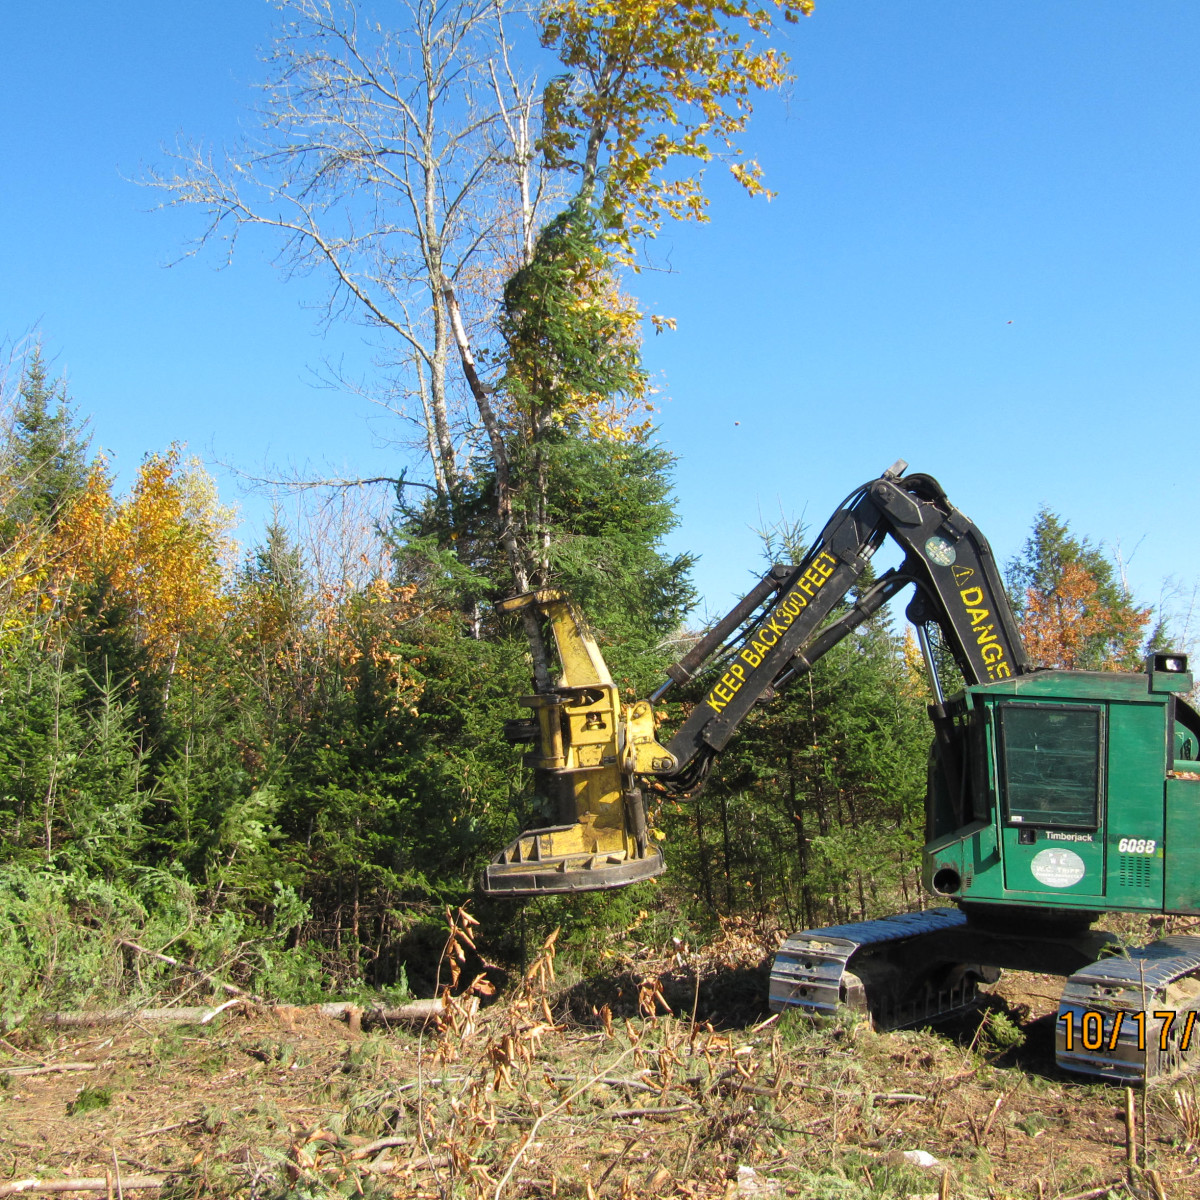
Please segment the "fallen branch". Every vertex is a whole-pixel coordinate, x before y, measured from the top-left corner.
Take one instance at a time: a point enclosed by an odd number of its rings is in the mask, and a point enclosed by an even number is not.
[[[24,1058],[36,1061],[36,1057],[14,1045],[1,1036],[0,1039],[0,1045],[2,1045],[14,1053]]]
[[[114,1023],[141,1022],[169,1022],[207,1024],[223,1011],[255,1003],[251,997],[238,997],[217,1006],[53,1012],[42,1016],[46,1024],[68,1027],[86,1027]],[[348,1020],[356,1013],[366,1022],[423,1022],[434,1018],[444,1011],[443,1001],[435,999],[426,999],[392,1007],[378,1006],[364,1009],[352,1002],[339,1002],[308,1006],[275,1006],[276,1013],[300,1014],[306,1012]]]
[[[640,1139],[641,1135],[637,1134],[627,1139],[623,1148],[610,1162],[594,1186],[594,1189],[589,1183],[589,1191],[597,1194],[610,1175],[632,1148]]]
[[[658,1108],[637,1108],[618,1110],[611,1112],[605,1112],[597,1115],[607,1119],[618,1119],[638,1117],[656,1117],[684,1112],[694,1111],[698,1105],[690,1103]]]
[[[371,1022],[404,1021],[425,1021],[442,1014],[446,1009],[441,999],[423,999],[413,1001],[406,1004],[392,1007],[372,1006],[364,1008],[351,1002],[339,1002],[327,1003],[316,1006],[316,1011],[326,1017],[338,1017],[349,1020],[354,1012],[361,1014],[362,1021]]]
[[[361,1160],[387,1148],[410,1145],[416,1140],[412,1137],[394,1136],[380,1139],[355,1149],[350,1155],[351,1160]]]
[[[434,1156],[420,1155],[411,1158],[399,1160],[387,1158],[370,1163],[357,1162],[354,1169],[376,1175],[390,1175],[422,1170],[438,1170],[452,1165],[452,1160],[447,1156]],[[290,1175],[298,1179],[302,1173],[317,1174],[332,1171],[343,1172],[349,1159],[338,1162],[321,1163],[316,1161],[305,1164],[290,1161],[286,1164]]]
[[[112,1185],[112,1177],[96,1178],[39,1179],[33,1178],[0,1184],[0,1197],[30,1192],[56,1192],[85,1191],[108,1192]],[[168,1181],[166,1176],[134,1176],[122,1176],[121,1184],[124,1190],[157,1189],[166,1186]]]
[[[871,1092],[867,1095],[872,1101],[899,1102],[927,1102],[929,1097],[921,1094],[904,1092]],[[809,1082],[801,1082],[796,1085],[802,1090],[818,1090],[834,1096],[862,1099],[863,1093],[834,1088]]]
[[[452,1165],[452,1160],[447,1156],[422,1156],[402,1160],[393,1160],[389,1159],[379,1163],[362,1165],[359,1169],[369,1173],[387,1175],[419,1170],[438,1170]]]
[[[199,1024],[211,1020],[218,1010],[208,1007],[180,1007],[176,1008],[137,1009],[118,1009],[48,1013],[41,1018],[48,1024],[57,1026],[84,1027],[115,1023],[138,1022],[171,1022]],[[246,1003],[240,1000],[234,1003]]]
[[[1112,1190],[1120,1185],[1120,1180],[1119,1178],[1107,1184],[1084,1192],[1072,1194],[1071,1196],[1063,1197],[1062,1200],[1098,1200],[1102,1197],[1106,1197]]]
[[[991,1111],[983,1127],[981,1137],[986,1138],[989,1133],[995,1119],[1004,1103],[1012,1096],[1020,1085],[1018,1084],[998,1098],[995,1102]]]
[[[242,1004],[243,1000],[239,998],[233,998],[220,1005],[215,1008],[206,1016],[200,1020],[200,1024],[207,1024],[220,1013],[236,1005]]]
[[[599,1081],[608,1086],[620,1087],[656,1093],[661,1090],[642,1081],[630,1078],[610,1078]],[[552,1082],[567,1081],[577,1081],[591,1077],[551,1071],[546,1071],[547,1076]]]
[[[122,945],[146,956],[176,967],[186,972],[198,975],[224,991],[228,994],[260,1003],[260,999],[245,990],[219,980],[207,971],[184,963],[174,957],[150,950],[126,939],[118,939],[117,944]]]
[[[66,1062],[64,1063],[31,1067],[20,1067],[0,1068],[0,1074],[5,1074],[9,1076],[28,1076],[59,1072],[84,1071],[96,1070],[100,1064],[93,1062]]]

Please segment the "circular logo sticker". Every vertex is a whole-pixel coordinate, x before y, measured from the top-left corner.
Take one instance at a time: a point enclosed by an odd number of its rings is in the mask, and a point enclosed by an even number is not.
[[[1030,865],[1031,871],[1036,880],[1048,887],[1057,888],[1066,888],[1078,883],[1085,875],[1085,865],[1079,855],[1072,851],[1064,849],[1045,849],[1035,855]]]
[[[931,561],[940,566],[951,566],[956,560],[956,552],[954,546],[947,540],[937,535],[928,539],[925,545],[925,551]]]

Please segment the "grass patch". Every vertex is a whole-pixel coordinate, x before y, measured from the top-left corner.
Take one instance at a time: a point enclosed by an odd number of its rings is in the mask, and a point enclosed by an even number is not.
[[[77,1116],[109,1107],[112,1101],[112,1090],[108,1087],[95,1087],[86,1084],[74,1099],[68,1103],[66,1111],[68,1116]]]

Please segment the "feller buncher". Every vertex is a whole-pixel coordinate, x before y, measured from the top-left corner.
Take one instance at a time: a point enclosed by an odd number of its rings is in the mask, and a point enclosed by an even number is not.
[[[483,886],[489,894],[514,897],[615,888],[656,876],[666,868],[659,843],[648,828],[645,791],[684,797],[696,791],[752,706],[773,696],[906,587],[914,591],[905,613],[916,629],[934,697],[923,869],[924,886],[946,905],[871,921],[797,932],[779,946],[770,974],[770,1007],[828,1014],[840,1004],[863,1010],[878,1028],[897,1028],[953,1015],[977,1003],[979,984],[996,980],[1001,968],[1069,975],[1059,1007],[1056,1059],[1067,1070],[1128,1083],[1170,1074],[1200,1054],[1200,937],[1171,936],[1131,949],[1091,926],[1101,912],[1200,915],[1200,714],[1185,700],[1193,681],[1183,654],[1152,652],[1142,673],[1036,669],[1030,666],[988,542],[933,479],[898,463],[842,502],[800,564],[775,567],[667,673],[669,678],[650,699],[624,706],[596,642],[568,598],[549,589],[502,601],[501,612],[533,607],[550,624],[562,674],[554,687],[520,699],[530,714],[505,726],[510,740],[533,744],[526,760],[559,810],[556,824],[523,832],[485,868]],[[652,706],[670,687],[699,678],[705,694],[666,745],[658,740]],[[904,561],[847,599],[888,537],[902,548]],[[962,691],[943,694],[931,634],[949,651],[963,680]]]

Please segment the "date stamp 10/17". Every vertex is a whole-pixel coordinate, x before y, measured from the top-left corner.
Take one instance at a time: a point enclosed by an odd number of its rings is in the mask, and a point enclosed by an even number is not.
[[[1154,1034],[1153,1023],[1162,1022],[1157,1031],[1158,1050],[1168,1050],[1172,1030],[1179,1018],[1182,1029],[1179,1035],[1179,1050],[1186,1053],[1189,1048],[1198,1014],[1195,1009],[1180,1013],[1174,1010],[1157,1010],[1152,1012],[1119,1010],[1109,1016],[1110,1029],[1106,1032],[1106,1015],[1097,1010],[1084,1010],[1078,1021],[1078,1037],[1082,1049],[1092,1051],[1104,1049],[1116,1050],[1124,1026],[1127,1040],[1134,1035],[1138,1051],[1146,1050],[1148,1021]],[[1075,1012],[1067,1011],[1059,1015],[1058,1020],[1063,1025],[1064,1047],[1067,1051],[1075,1050],[1076,1030]]]

